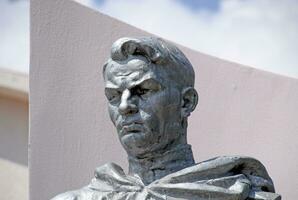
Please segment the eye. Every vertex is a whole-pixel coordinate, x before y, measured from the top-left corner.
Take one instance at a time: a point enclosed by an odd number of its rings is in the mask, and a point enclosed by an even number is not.
[[[152,95],[154,91],[153,90],[148,88],[144,88],[140,86],[138,86],[134,88],[133,87],[132,94],[133,95],[143,98],[141,99],[145,99],[147,98],[151,95]]]
[[[135,89],[137,90],[135,91],[137,95],[141,96],[149,93],[150,92],[152,91],[149,89],[139,87]]]
[[[121,96],[121,92],[115,89],[107,88],[105,90],[105,94],[109,102],[113,103],[114,102],[119,101]]]
[[[152,79],[150,79],[143,81],[141,84],[137,85],[131,89],[131,91],[132,95],[140,97],[143,99],[145,99],[153,95],[161,90],[162,90],[162,86],[156,81]]]

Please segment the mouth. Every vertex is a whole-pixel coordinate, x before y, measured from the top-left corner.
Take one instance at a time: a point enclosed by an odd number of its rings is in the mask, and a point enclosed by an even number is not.
[[[144,127],[139,123],[130,123],[132,124],[127,124],[122,127],[121,131],[123,135],[134,133],[139,133],[143,131],[144,129]]]

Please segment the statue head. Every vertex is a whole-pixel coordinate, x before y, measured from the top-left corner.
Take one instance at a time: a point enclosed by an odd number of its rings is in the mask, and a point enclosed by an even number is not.
[[[108,108],[110,117],[117,130],[120,141],[123,146],[129,155],[140,158],[169,151],[179,145],[187,143],[186,132],[187,134],[187,119],[196,106],[198,101],[198,96],[194,86],[194,81],[195,77],[193,67],[185,56],[178,48],[159,38],[149,37],[144,38],[123,38],[119,39],[112,45],[111,54],[103,69],[103,74],[105,82],[105,94],[108,100]]]

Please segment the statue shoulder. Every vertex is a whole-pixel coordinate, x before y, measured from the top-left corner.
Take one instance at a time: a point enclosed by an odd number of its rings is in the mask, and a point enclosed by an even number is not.
[[[110,189],[110,180],[113,180],[117,182],[116,178],[115,179],[115,174],[117,174],[117,178],[120,174],[121,175],[125,176],[123,169],[119,166],[113,163],[108,163],[99,167],[95,170],[95,178],[92,179],[90,184],[80,189],[66,192],[58,195],[51,199],[52,200],[88,200],[93,199],[93,195],[94,196],[98,197],[105,196],[107,192],[106,188]],[[98,182],[100,180],[103,182]],[[93,189],[96,188],[96,190]]]
[[[76,193],[71,191],[72,192],[66,192],[58,195],[51,199],[52,200],[76,200],[78,196]]]

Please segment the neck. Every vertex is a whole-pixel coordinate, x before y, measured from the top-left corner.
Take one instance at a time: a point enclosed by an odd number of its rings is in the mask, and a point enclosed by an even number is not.
[[[129,174],[134,176],[138,176],[143,182],[146,185],[167,175],[173,173],[190,166],[194,165],[193,152],[192,154],[191,146],[187,144],[181,144],[173,149],[160,154],[149,157],[143,158],[139,158],[128,156],[129,166]]]

